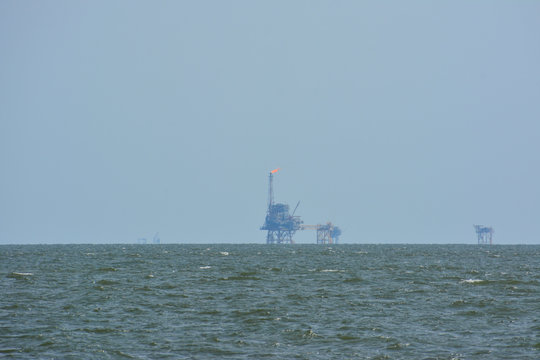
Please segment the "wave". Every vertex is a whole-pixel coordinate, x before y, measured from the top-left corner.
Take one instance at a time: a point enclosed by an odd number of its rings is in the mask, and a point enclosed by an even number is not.
[[[474,279],[468,279],[460,281],[463,283],[473,283],[471,284],[483,283],[487,281],[488,280]]]
[[[16,276],[32,276],[35,274],[28,272],[12,272],[11,275]]]

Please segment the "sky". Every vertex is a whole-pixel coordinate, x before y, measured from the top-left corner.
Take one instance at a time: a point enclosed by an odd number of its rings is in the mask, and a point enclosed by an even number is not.
[[[275,201],[294,205],[301,200],[297,213],[307,225],[331,221],[342,229],[341,243],[477,243],[473,224],[493,225],[495,244],[540,244],[540,130],[540,1],[343,1],[70,1],[0,1],[0,244],[57,243],[132,243],[159,233],[162,243],[265,243],[264,223],[269,170],[281,167],[274,179]],[[315,233],[303,230],[294,237],[298,243],[315,243]]]

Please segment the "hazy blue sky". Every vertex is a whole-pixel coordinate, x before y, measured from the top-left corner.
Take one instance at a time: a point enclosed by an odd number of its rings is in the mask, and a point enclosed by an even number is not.
[[[330,220],[343,229],[343,243],[475,243],[474,222],[495,227],[495,243],[540,243],[540,1],[4,1],[0,5],[0,244],[27,243],[132,242],[160,231],[162,242],[265,242],[265,233],[259,230],[265,219],[268,171],[281,166],[275,178],[276,200],[294,205],[301,200],[298,213],[308,225]],[[315,234],[307,231],[297,235],[298,242],[315,242]]]

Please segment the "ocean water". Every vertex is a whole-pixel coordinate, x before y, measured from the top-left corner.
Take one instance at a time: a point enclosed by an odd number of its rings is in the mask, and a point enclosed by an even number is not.
[[[540,359],[540,246],[412,245],[284,245],[36,245],[18,246],[0,245],[0,358],[29,359],[450,359]]]

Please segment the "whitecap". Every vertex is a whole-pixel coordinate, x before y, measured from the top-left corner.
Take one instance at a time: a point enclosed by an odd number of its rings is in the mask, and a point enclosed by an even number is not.
[[[478,283],[483,282],[486,280],[476,279],[465,279],[467,280],[463,280],[460,282],[469,283]]]
[[[224,251],[220,252],[220,254],[224,256],[228,256],[230,254],[228,252]]]
[[[209,269],[212,267],[210,266],[202,266],[198,268],[202,269]]]

